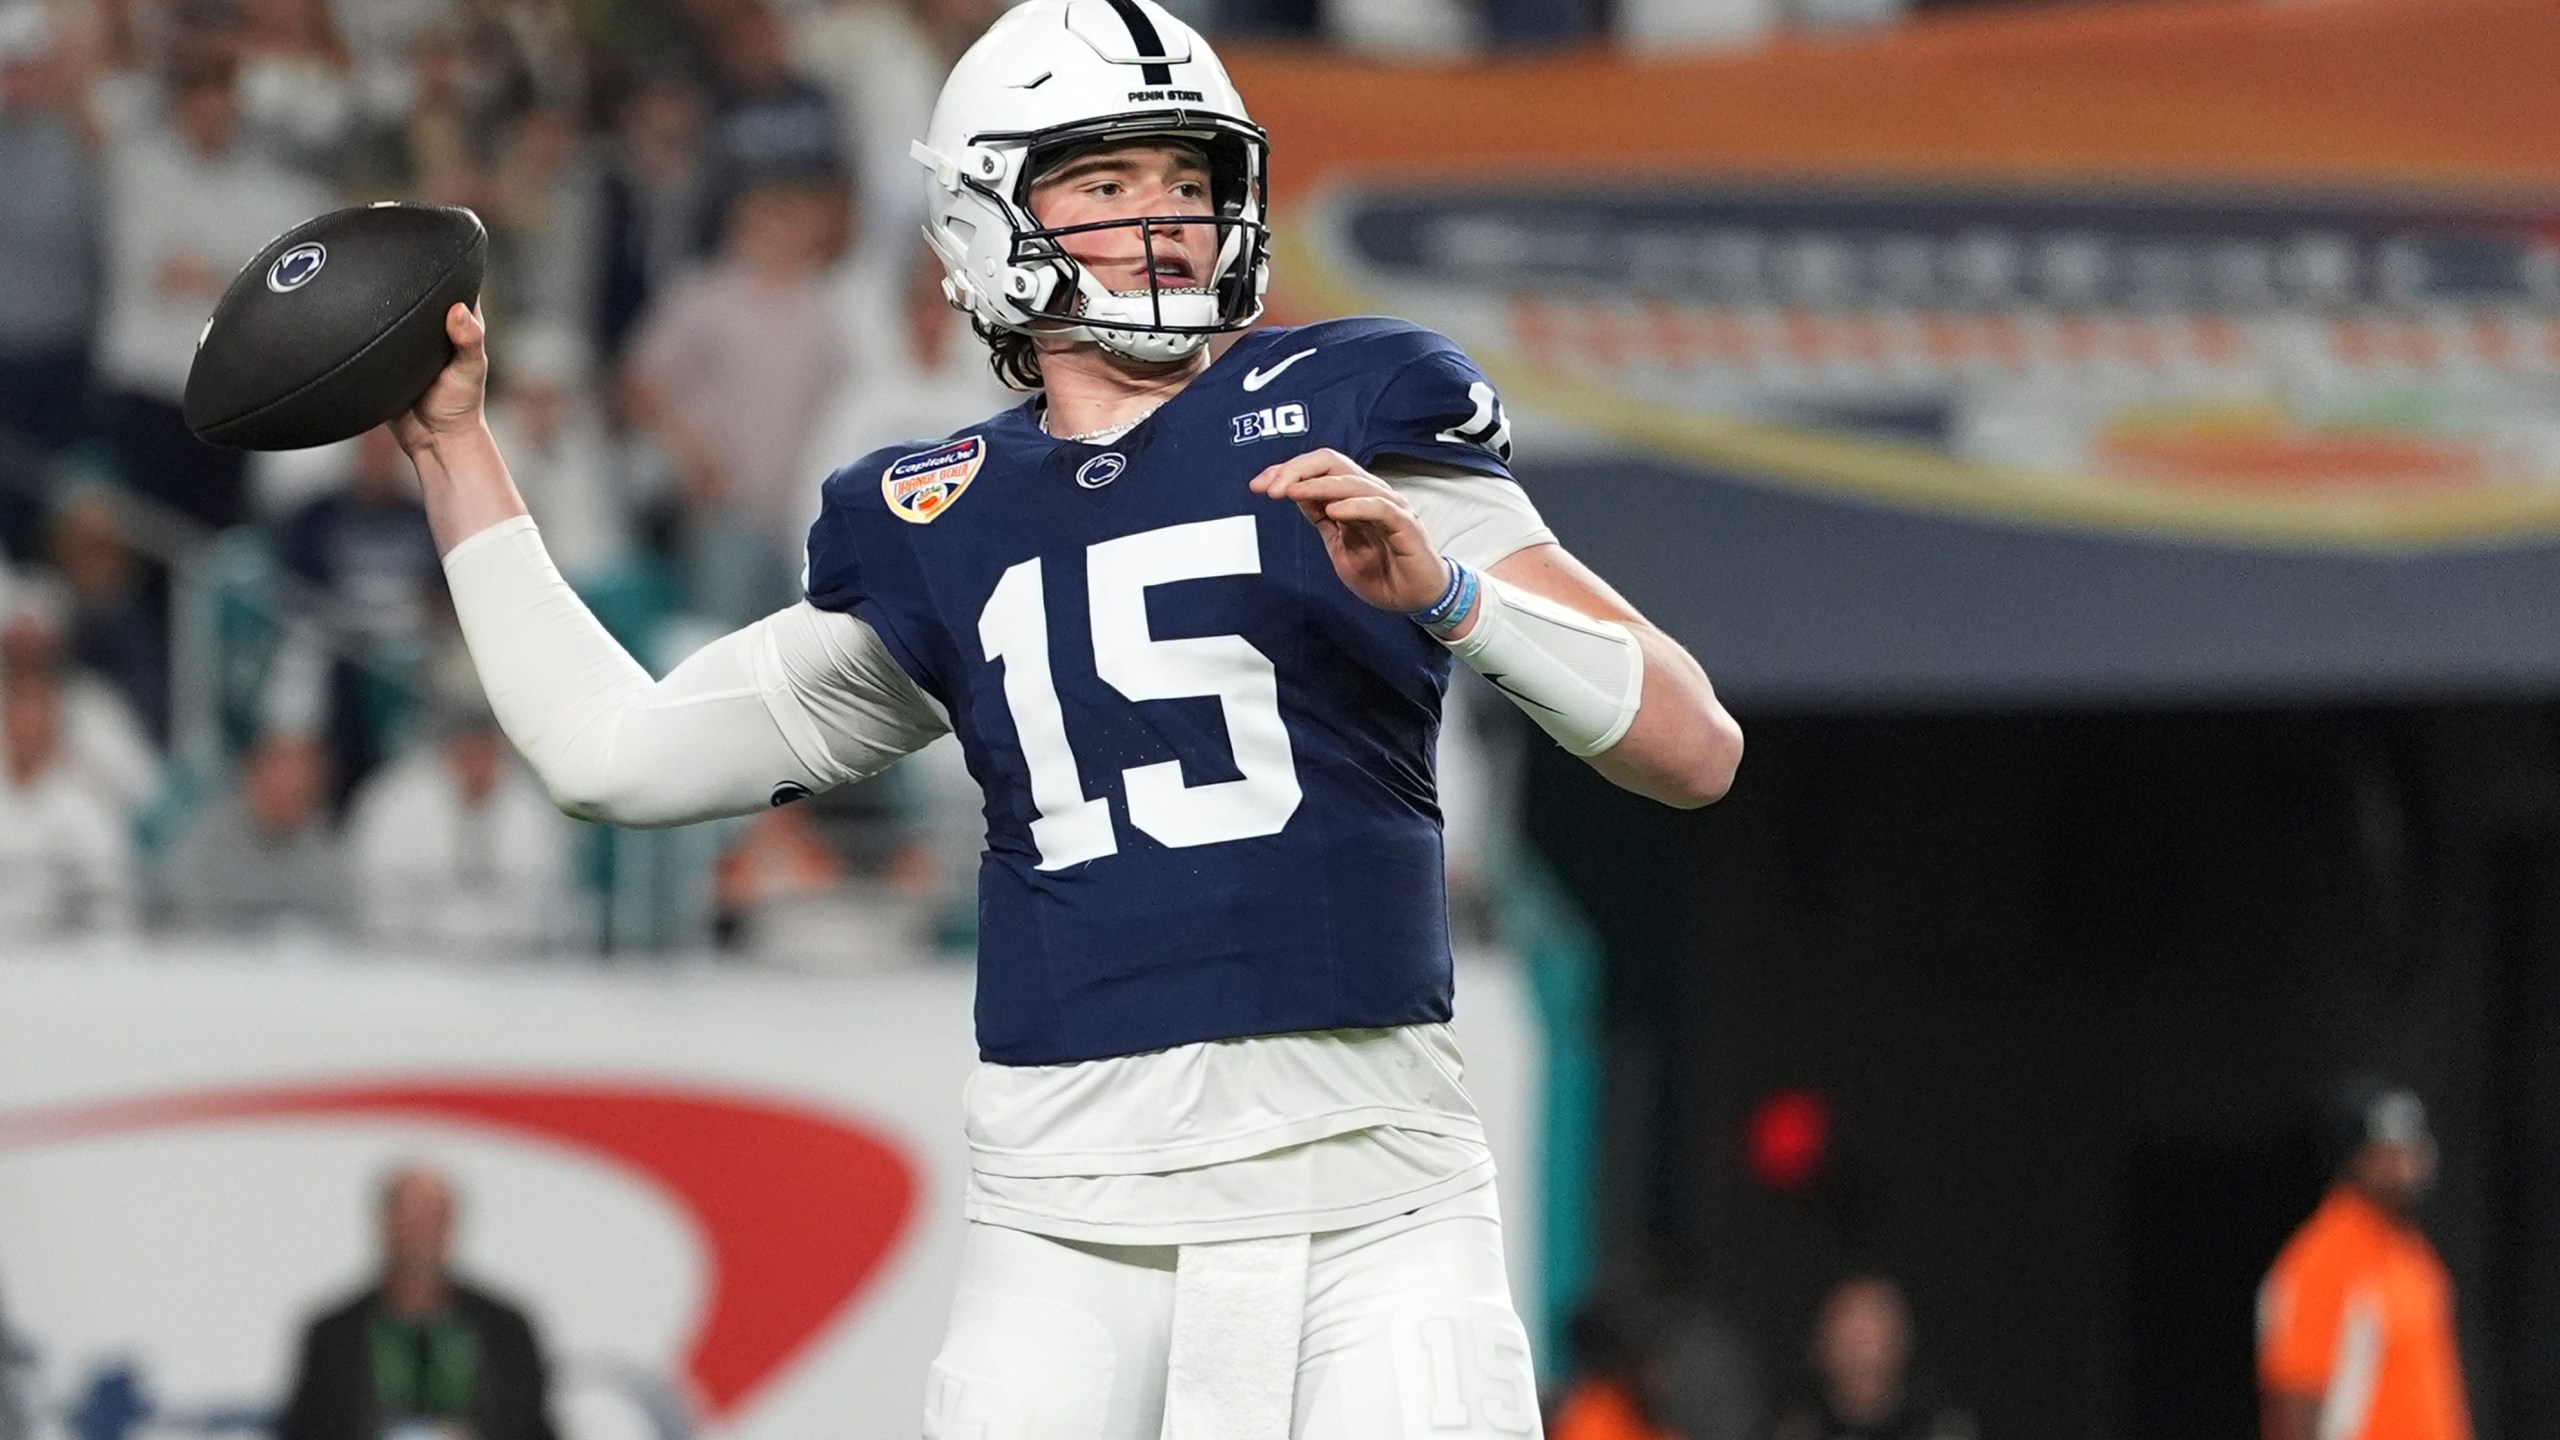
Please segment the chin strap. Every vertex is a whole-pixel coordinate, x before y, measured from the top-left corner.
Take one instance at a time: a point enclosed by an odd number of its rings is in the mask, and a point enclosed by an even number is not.
[[[1085,334],[1105,350],[1130,360],[1160,364],[1186,359],[1204,347],[1210,337],[1204,334],[1167,334],[1143,330],[1135,331],[1087,324],[1083,329]]]
[[[1426,613],[1425,624],[1457,657],[1501,690],[1566,750],[1585,759],[1608,750],[1622,739],[1641,707],[1644,659],[1640,643],[1625,624],[1594,618],[1452,561],[1452,593]],[[1462,640],[1445,639],[1471,612],[1476,622]]]

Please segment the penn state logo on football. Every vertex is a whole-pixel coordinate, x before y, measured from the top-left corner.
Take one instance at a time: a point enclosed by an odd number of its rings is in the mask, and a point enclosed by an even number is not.
[[[900,458],[888,466],[882,476],[882,491],[889,508],[902,519],[919,525],[939,518],[964,491],[982,465],[986,451],[982,438],[974,435]]]
[[[266,278],[266,284],[271,291],[282,294],[301,288],[317,275],[325,264],[327,256],[326,247],[318,243],[305,243],[288,250],[272,264]]]

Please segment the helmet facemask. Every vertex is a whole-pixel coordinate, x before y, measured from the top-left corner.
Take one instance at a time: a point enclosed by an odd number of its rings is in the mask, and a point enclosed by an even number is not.
[[[1179,360],[1197,352],[1212,335],[1245,329],[1261,317],[1269,234],[1264,222],[1264,132],[1248,123],[1194,112],[1166,111],[1122,115],[1033,133],[975,136],[976,146],[1016,153],[1008,194],[972,178],[965,182],[1014,221],[1005,296],[1029,323],[1013,327],[1031,333],[1092,340],[1114,354],[1155,364]],[[1185,143],[1201,151],[1209,171],[1211,210],[1209,214],[1133,216],[1059,226],[1042,226],[1029,208],[1036,180],[1081,155],[1123,144],[1149,141]],[[1146,261],[1144,291],[1113,291],[1067,252],[1064,237],[1133,228]],[[1167,285],[1154,262],[1165,231],[1213,227],[1217,238],[1208,272],[1191,284]]]

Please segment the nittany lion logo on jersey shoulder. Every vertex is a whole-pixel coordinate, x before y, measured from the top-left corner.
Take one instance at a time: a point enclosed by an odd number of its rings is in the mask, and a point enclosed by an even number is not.
[[[1499,399],[1491,384],[1476,380],[1469,385],[1468,398],[1474,411],[1465,422],[1437,433],[1434,438],[1443,442],[1471,444],[1487,450],[1506,463],[1512,458],[1511,429]]]
[[[881,483],[884,498],[891,511],[909,523],[926,524],[940,517],[969,485],[985,459],[985,446],[982,437],[974,435],[899,458],[884,470]]]

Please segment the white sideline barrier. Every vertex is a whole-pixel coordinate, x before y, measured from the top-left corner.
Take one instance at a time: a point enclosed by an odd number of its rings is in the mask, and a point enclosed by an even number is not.
[[[971,1063],[971,974],[961,967],[825,980],[716,966],[452,965],[390,955],[285,958],[195,945],[43,951],[0,950],[0,1314],[33,1349],[38,1440],[50,1440],[103,1368],[127,1366],[159,1415],[132,1436],[194,1435],[280,1403],[301,1323],[368,1280],[375,1181],[395,1160],[423,1159],[448,1169],[461,1189],[460,1266],[532,1312],[555,1364],[563,1440],[676,1440],[691,1432],[760,1440],[913,1440],[925,1374],[946,1318],[965,1169],[958,1096]],[[1463,964],[1458,989],[1468,1080],[1494,1135],[1517,1299],[1534,1314],[1539,1035],[1524,987],[1507,964]]]

